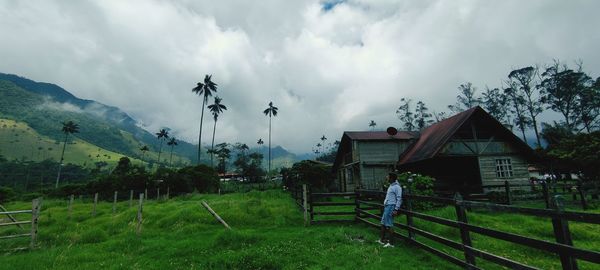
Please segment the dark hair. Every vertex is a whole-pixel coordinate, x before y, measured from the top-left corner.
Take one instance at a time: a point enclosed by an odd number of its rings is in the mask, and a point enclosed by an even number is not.
[[[391,172],[387,175],[391,178],[389,179],[393,179],[396,180],[397,178],[397,174],[392,172]]]

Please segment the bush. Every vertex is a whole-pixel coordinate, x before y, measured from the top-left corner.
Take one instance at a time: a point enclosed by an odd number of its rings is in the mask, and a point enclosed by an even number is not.
[[[183,179],[193,187],[199,192],[217,192],[219,188],[220,182],[217,172],[212,168],[208,166],[201,164],[202,165],[184,167],[178,171],[178,174],[181,179]]]
[[[409,192],[414,195],[433,196],[434,194],[433,188],[434,184],[434,180],[432,177],[426,176],[419,174],[413,174],[409,172],[405,172],[397,176],[398,180],[403,188],[405,192]],[[420,210],[425,210],[433,208],[434,204],[430,202],[418,201],[413,200],[412,205],[413,209]],[[409,181],[409,178],[412,178],[412,181]]]
[[[16,193],[15,192],[12,188],[1,186],[0,187],[0,203],[4,203],[12,200],[16,197]]]

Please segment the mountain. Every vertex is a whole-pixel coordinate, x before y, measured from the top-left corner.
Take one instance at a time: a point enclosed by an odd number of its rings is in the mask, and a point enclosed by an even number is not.
[[[91,100],[80,99],[56,84],[38,82],[12,74],[0,73],[0,118],[25,122],[28,128],[33,129],[38,136],[43,136],[60,143],[65,135],[61,132],[62,122],[71,120],[80,125],[80,132],[75,136],[85,142],[112,153],[118,153],[132,157],[141,158],[139,147],[147,144],[153,152],[157,152],[159,143],[154,135],[139,126],[137,121],[119,108],[107,105]],[[273,167],[289,166],[302,158],[279,146],[274,146],[272,150]],[[197,152],[197,146],[180,140],[178,146],[174,148],[175,159],[185,163],[190,163],[195,160]],[[268,157],[268,148],[263,146],[252,150],[264,154],[266,164]],[[155,154],[147,153],[146,160],[151,159]],[[209,155],[203,155],[203,161],[208,162]],[[163,147],[163,153],[170,153],[170,149]],[[99,155],[95,152],[87,155],[91,157]],[[161,157],[169,157],[165,154]]]

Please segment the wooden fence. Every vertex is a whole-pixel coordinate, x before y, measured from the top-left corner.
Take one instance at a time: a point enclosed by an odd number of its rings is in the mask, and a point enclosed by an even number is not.
[[[32,202],[32,206],[31,210],[17,210],[9,211],[3,207],[0,206],[0,216],[5,216],[11,221],[4,223],[0,223],[0,227],[11,226],[18,226],[21,230],[27,231],[27,228],[22,226],[22,225],[30,224],[29,233],[13,234],[0,236],[0,240],[5,240],[26,237],[30,237],[30,242],[28,247],[20,247],[12,250],[14,251],[18,250],[31,249],[35,248],[38,231],[38,221],[40,210],[40,199],[34,199]],[[20,215],[23,214],[30,214],[32,219],[28,220],[19,221],[14,215]]]
[[[406,216],[406,224],[394,223],[396,227],[402,229],[405,233],[393,232],[396,237],[403,239],[452,263],[467,269],[481,269],[477,266],[476,257],[512,269],[536,269],[535,267],[474,247],[471,238],[471,234],[477,234],[539,250],[556,254],[560,258],[562,269],[578,269],[577,263],[578,259],[600,265],[600,252],[574,247],[569,227],[569,222],[576,222],[600,225],[600,214],[564,211],[560,202],[559,197],[555,197],[552,205],[554,209],[540,209],[520,207],[484,202],[463,200],[461,196],[457,194],[454,198],[447,198],[415,195],[411,194],[409,190],[405,190],[403,208],[399,211]],[[350,205],[354,205],[352,219],[339,219],[334,221],[355,221],[379,228],[385,193],[381,191],[363,190],[358,190],[352,193],[308,193],[302,203],[310,205],[304,208],[305,220],[309,214],[308,224],[323,222],[315,219],[315,216],[323,215],[323,212],[313,210],[317,207],[346,206],[346,210]],[[552,225],[555,242],[533,238],[513,233],[483,227],[469,223],[469,212],[474,209],[517,214],[535,217],[547,218]],[[414,210],[412,205],[419,202],[425,202],[443,206],[452,206],[456,212],[456,220],[438,217]],[[456,229],[460,235],[460,241],[455,241],[414,226],[414,219],[419,219]],[[417,240],[418,235],[465,254],[460,258]],[[348,211],[332,211],[324,215],[349,215]],[[331,201],[338,197],[353,198],[353,202]],[[330,202],[322,200],[329,197]],[[314,200],[320,197],[320,201]]]

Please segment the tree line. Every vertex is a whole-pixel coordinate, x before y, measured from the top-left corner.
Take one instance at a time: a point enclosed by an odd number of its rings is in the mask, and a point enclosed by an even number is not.
[[[551,64],[542,66],[529,66],[511,70],[503,81],[500,87],[485,87],[484,91],[479,95],[478,90],[471,82],[465,82],[459,86],[455,104],[446,106],[450,113],[457,113],[476,106],[481,106],[496,119],[512,130],[516,128],[521,134],[522,139],[527,143],[526,131],[532,129],[535,136],[535,143],[538,148],[542,147],[540,130],[554,126],[562,127],[576,133],[585,132],[590,133],[600,128],[600,77],[594,79],[584,71],[581,61],[575,63],[574,68],[557,60]],[[403,129],[410,131],[419,130],[433,123],[447,118],[449,113],[442,111],[432,113],[423,101],[418,101],[413,109],[411,98],[402,98],[396,114],[402,125]],[[546,110],[550,110],[560,114],[562,119],[553,123],[540,123],[539,118],[540,114]],[[373,120],[369,125],[374,128],[375,124]]]

